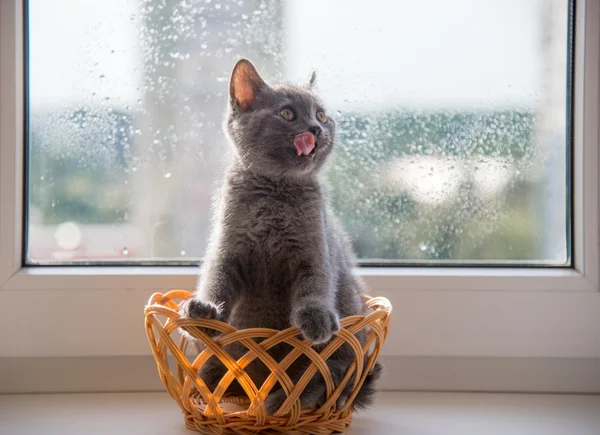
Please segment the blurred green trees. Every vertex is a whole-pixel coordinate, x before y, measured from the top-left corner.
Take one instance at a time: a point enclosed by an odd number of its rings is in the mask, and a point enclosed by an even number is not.
[[[535,189],[532,181],[518,175],[525,173],[535,155],[535,118],[531,113],[515,111],[463,112],[412,112],[399,110],[379,113],[345,113],[338,116],[339,132],[335,157],[328,167],[327,178],[335,211],[352,237],[359,258],[369,260],[515,260],[535,258],[538,241],[537,221],[531,204]],[[134,200],[128,187],[126,173],[136,168],[128,159],[128,152],[133,134],[130,114],[113,110],[74,109],[57,117],[31,120],[29,167],[29,192],[31,205],[40,212],[41,224],[55,224],[69,220],[87,224],[118,224],[124,222]],[[491,198],[479,199],[471,182],[463,180],[453,198],[431,203],[421,203],[407,190],[389,182],[382,174],[389,169],[391,161],[429,156],[455,162],[488,158],[503,158],[515,173],[507,184]],[[479,170],[486,171],[484,162]]]

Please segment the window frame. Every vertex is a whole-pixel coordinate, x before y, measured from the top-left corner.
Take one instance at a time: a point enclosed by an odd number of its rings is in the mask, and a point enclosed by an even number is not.
[[[600,358],[600,298],[599,275],[599,156],[600,0],[578,0],[575,9],[573,116],[573,235],[573,268],[429,267],[360,267],[355,272],[365,278],[371,294],[387,296],[395,307],[396,318],[383,354],[390,356],[576,358]],[[25,124],[24,9],[22,0],[1,0],[0,5],[0,186],[0,292],[6,302],[0,305],[0,325],[12,325],[14,333],[0,338],[0,353],[7,357],[149,355],[140,321],[144,303],[152,292],[175,288],[194,289],[197,267],[23,266],[23,211]],[[60,325],[42,323],[39,316],[53,312],[64,325],[81,325],[78,331],[65,332]],[[122,307],[110,319],[111,324],[108,328],[102,314],[116,307],[117,303]],[[566,323],[554,321],[565,317],[565,308],[572,315]],[[91,312],[81,310],[81,306],[98,308]]]

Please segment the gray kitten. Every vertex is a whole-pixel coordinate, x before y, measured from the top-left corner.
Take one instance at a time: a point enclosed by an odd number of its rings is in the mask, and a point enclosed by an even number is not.
[[[294,325],[320,351],[339,328],[339,318],[366,312],[359,294],[364,293],[364,285],[352,272],[355,261],[348,239],[331,212],[325,190],[318,179],[318,172],[331,152],[334,144],[336,124],[313,92],[314,72],[307,87],[288,85],[268,86],[248,60],[241,59],[232,71],[226,128],[236,151],[222,188],[215,226],[207,254],[202,266],[196,295],[183,306],[182,313],[186,317],[218,319],[239,328],[265,327],[282,330]],[[300,397],[302,408],[317,408],[325,402],[325,385],[318,371]],[[354,352],[345,344],[328,361],[335,383],[339,383],[354,360]],[[214,389],[227,369],[214,357],[200,370],[200,375],[210,389]],[[381,368],[378,364],[367,378],[354,403],[355,408],[370,404]],[[266,412],[275,413],[287,397],[277,384],[266,399]],[[259,388],[270,371],[257,359],[245,369]],[[295,383],[308,367],[310,361],[304,355],[286,371]],[[270,354],[279,362],[290,350],[290,345],[280,345],[271,349]],[[236,359],[248,350],[239,343],[227,349]],[[352,378],[336,404],[342,407],[350,393]],[[233,394],[244,394],[236,380],[228,390]],[[361,331],[356,337],[363,343],[366,335]]]

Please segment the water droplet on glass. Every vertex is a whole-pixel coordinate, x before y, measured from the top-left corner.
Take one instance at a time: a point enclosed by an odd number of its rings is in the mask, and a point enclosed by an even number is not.
[[[419,249],[422,251],[426,251],[428,247],[428,246],[425,242],[421,242],[419,245]]]
[[[124,247],[122,250],[122,254],[126,256],[127,255],[129,254],[129,251],[127,247]]]
[[[170,179],[172,174],[169,172],[168,172],[164,174],[164,178],[168,179],[169,177]]]
[[[185,250],[181,250],[180,253],[181,256],[185,256],[186,255],[186,251]]]

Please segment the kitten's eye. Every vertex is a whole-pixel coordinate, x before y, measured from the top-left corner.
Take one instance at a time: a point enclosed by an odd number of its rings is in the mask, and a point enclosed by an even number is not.
[[[294,120],[295,119],[295,115],[293,111],[290,109],[286,108],[281,111],[280,114],[285,120],[290,121]]]
[[[316,116],[319,121],[324,124],[328,121],[328,119],[326,115],[323,111],[320,111],[316,113]]]

